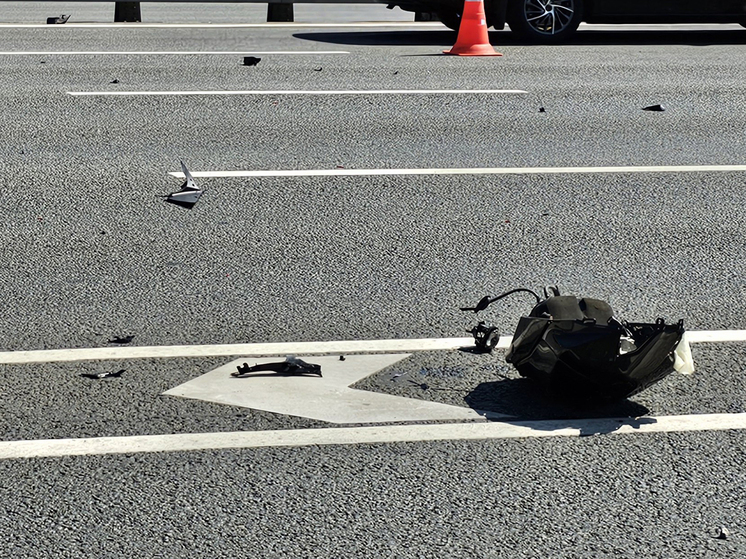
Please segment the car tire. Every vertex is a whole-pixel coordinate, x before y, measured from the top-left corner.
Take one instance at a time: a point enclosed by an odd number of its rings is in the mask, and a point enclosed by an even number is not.
[[[510,0],[507,12],[507,22],[512,32],[520,38],[529,42],[539,44],[555,44],[564,42],[575,33],[583,17],[583,0]]]
[[[455,31],[458,31],[460,24],[461,18],[461,14],[459,11],[447,9],[443,9],[436,12],[436,14],[440,22],[441,22],[447,27]]]

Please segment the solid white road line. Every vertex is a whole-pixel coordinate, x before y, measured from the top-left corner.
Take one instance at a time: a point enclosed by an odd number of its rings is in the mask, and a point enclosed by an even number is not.
[[[152,346],[84,348],[0,352],[0,364],[14,364],[149,358],[236,356],[254,357],[286,355],[333,354],[358,353],[388,353],[451,350],[474,347],[474,340],[470,337],[450,338],[321,341],[317,342],[296,342],[163,346]],[[714,331],[687,331],[687,338],[690,343],[741,342],[746,341],[746,330],[716,330]],[[497,348],[506,349],[512,341],[512,336],[501,336]]]
[[[5,56],[20,56],[39,55],[48,56],[63,55],[67,56],[100,55],[192,55],[318,55],[341,54],[350,54],[350,51],[252,51],[249,50],[245,51],[1,51],[0,55]]]
[[[436,350],[447,350],[473,346],[474,342],[473,338],[437,338],[433,339],[366,340],[327,341],[323,342],[259,343],[180,346],[118,347],[86,348],[5,352],[0,353],[0,364],[11,364],[115,359],[231,356],[239,356],[254,357],[280,355],[334,354],[375,352],[390,353]],[[509,341],[499,340],[507,347]]]
[[[746,428],[746,413],[628,418],[611,418],[514,422],[459,423],[455,424],[375,426],[370,427],[203,433],[72,439],[10,441],[0,442],[0,459],[9,459],[151,452],[163,452],[274,447],[293,447],[315,445],[337,445],[456,440],[480,440],[548,437],[575,437],[594,434],[620,434],[733,430]]]
[[[271,96],[292,95],[335,96],[360,95],[466,95],[493,94],[523,94],[528,92],[523,90],[503,89],[476,89],[472,90],[462,89],[400,89],[396,90],[266,90],[182,91],[108,91],[86,92],[66,92],[71,96],[165,96],[238,95]]]
[[[197,28],[211,29],[216,28],[246,28],[253,29],[294,28],[304,29],[315,28],[373,28],[400,27],[417,29],[435,28],[448,31],[441,22],[419,22],[393,21],[391,22],[357,22],[335,23],[276,23],[272,22],[264,23],[168,23],[76,23],[56,24],[58,25],[31,23],[0,23],[0,29],[27,29],[36,28],[53,29],[90,28],[127,28],[132,29],[155,28],[188,28],[192,29]]]
[[[619,173],[679,173],[702,172],[746,172],[746,165],[683,165],[681,166],[609,166],[587,167],[513,167],[457,168],[349,169],[272,170],[201,171],[190,171],[194,177],[215,178],[246,177],[298,177],[321,176],[373,176],[426,175],[509,175],[532,174],[575,174],[586,173],[590,174]],[[183,178],[183,172],[169,172],[172,176]]]

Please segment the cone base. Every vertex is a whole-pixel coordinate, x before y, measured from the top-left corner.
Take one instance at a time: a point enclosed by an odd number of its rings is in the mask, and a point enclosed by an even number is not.
[[[477,46],[472,46],[462,49],[458,49],[454,48],[448,51],[443,51],[443,54],[463,56],[503,56],[502,53],[496,52],[491,45],[480,46],[482,45],[475,45]]]

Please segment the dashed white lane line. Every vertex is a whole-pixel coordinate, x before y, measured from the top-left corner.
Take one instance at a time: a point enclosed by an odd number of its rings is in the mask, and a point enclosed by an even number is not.
[[[281,96],[290,95],[301,96],[305,95],[318,96],[383,95],[470,95],[493,94],[526,94],[525,90],[505,89],[382,89],[378,90],[213,90],[193,91],[189,90],[183,91],[118,91],[66,92],[70,95],[79,97],[84,96],[90,97],[109,96],[202,96],[206,95],[219,96],[244,95],[249,96]]]
[[[81,348],[0,352],[0,364],[13,364],[84,361],[89,360],[109,360],[151,358],[237,356],[253,357],[290,355],[365,353],[392,353],[447,350],[472,347],[475,341],[470,336],[457,338],[437,338],[329,341],[196,345]],[[687,338],[690,343],[737,342],[746,341],[746,330],[715,330],[713,331],[687,331]],[[503,336],[496,347],[506,349],[512,341],[512,336]]]
[[[255,51],[248,50],[244,51],[1,51],[0,55],[5,56],[29,56],[33,55],[54,56],[58,55],[65,56],[83,56],[90,55],[94,56],[107,55],[117,56],[124,55],[142,55],[146,56],[159,55],[317,55],[350,54],[350,51]]]
[[[222,171],[190,171],[194,177],[213,178],[248,177],[299,177],[322,176],[389,176],[412,175],[510,175],[533,174],[575,174],[586,173],[591,174],[634,173],[682,173],[705,172],[746,172],[746,165],[682,165],[680,166],[630,166],[534,167],[434,168],[333,169],[283,170],[244,170]],[[183,178],[183,172],[169,172],[172,176]]]
[[[341,428],[177,434],[162,435],[73,439],[9,441],[0,442],[0,459],[10,459],[134,453],[189,451],[275,447],[294,447],[316,445],[339,445],[456,440],[485,440],[548,437],[574,437],[596,434],[621,434],[733,430],[746,428],[746,413],[630,418],[613,418],[516,422],[501,422],[382,426]]]

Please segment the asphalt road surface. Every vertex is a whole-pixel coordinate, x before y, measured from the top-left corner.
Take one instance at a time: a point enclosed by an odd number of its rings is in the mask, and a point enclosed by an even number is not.
[[[744,232],[746,31],[738,26],[585,27],[570,45],[543,48],[518,42],[506,31],[489,35],[502,57],[470,58],[442,56],[456,36],[437,24],[411,24],[412,15],[380,6],[296,6],[296,26],[263,25],[264,5],[142,5],[146,25],[110,26],[112,3],[2,3],[0,9],[0,214],[1,352],[59,349],[455,337],[476,322],[458,308],[515,287],[558,285],[563,293],[606,299],[626,321],[683,320],[691,330],[744,330]],[[33,557],[737,557],[746,554],[744,430],[582,434],[595,436],[350,444],[100,454],[0,460],[0,557]],[[232,357],[169,357],[0,364],[0,438],[5,442],[340,427],[310,419],[168,396],[162,393],[231,361]],[[742,341],[693,345],[696,374],[671,376],[628,401],[582,409],[550,400],[505,363],[501,349],[491,356],[455,351],[425,351],[359,382],[357,388],[490,411],[527,422],[700,415],[746,413],[746,357]],[[162,196],[179,189],[182,160],[206,192],[192,211],[166,204]],[[491,306],[485,317],[509,335],[532,301],[519,296]],[[66,25],[33,25],[61,12],[75,15]],[[121,369],[122,377],[96,381],[80,375]],[[255,26],[177,26],[200,22],[251,24]],[[369,28],[349,22],[398,20]],[[244,55],[262,58],[256,66],[243,66]],[[112,343],[116,336],[134,336],[129,344]],[[524,172],[498,173],[495,168],[524,168]],[[451,175],[437,169],[473,169]],[[642,111],[659,103],[665,112]]]

